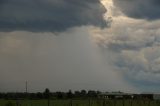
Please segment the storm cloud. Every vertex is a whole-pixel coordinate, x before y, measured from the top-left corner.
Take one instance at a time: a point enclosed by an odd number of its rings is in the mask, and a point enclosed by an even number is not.
[[[104,0],[100,1],[96,0],[28,0],[0,0],[0,73],[0,91],[24,91],[24,83],[27,79],[30,87],[29,91],[43,91],[46,86],[53,91],[60,90],[64,91],[70,89],[74,90],[81,89],[90,89],[107,90],[136,91],[159,91],[160,87],[160,36],[159,1],[155,0]],[[58,32],[56,34],[51,32]]]
[[[115,5],[126,15],[133,18],[143,19],[152,20],[159,19],[160,17],[160,1],[158,0],[113,0]]]
[[[69,28],[71,28],[77,26],[81,26],[90,25],[97,26],[102,28],[108,25],[104,19],[103,20],[103,15],[106,11],[106,10],[100,2],[99,0],[1,0],[0,3],[0,31],[11,31],[20,30],[36,32],[56,32],[63,31]]]

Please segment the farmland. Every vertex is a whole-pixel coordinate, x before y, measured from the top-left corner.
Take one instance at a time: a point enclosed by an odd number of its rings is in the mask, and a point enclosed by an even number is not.
[[[48,103],[48,100],[7,100],[1,99],[0,102],[0,106],[160,106],[160,101],[148,100],[112,100],[96,99],[90,99],[84,100],[86,99],[72,100],[68,100],[70,99],[64,100],[50,100]]]

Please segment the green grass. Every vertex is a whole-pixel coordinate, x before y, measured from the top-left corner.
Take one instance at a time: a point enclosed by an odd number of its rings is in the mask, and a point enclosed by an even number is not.
[[[51,100],[50,102],[50,106],[160,106],[160,101],[156,101],[142,100],[123,100],[125,101],[121,100],[71,100],[73,101],[69,100]],[[18,101],[19,105],[18,106],[48,106],[48,101],[46,100],[20,100]],[[16,102],[15,100],[0,100],[0,106],[17,106]]]

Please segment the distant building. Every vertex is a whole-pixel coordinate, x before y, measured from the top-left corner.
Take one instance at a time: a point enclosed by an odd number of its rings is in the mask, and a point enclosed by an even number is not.
[[[152,100],[160,100],[160,94],[156,93],[158,94],[154,93],[149,93],[135,94],[128,93],[118,92],[107,92],[105,93],[101,93],[99,96],[99,98],[110,99],[141,99],[145,100],[143,99]]]
[[[158,93],[142,93],[144,94],[140,94],[143,99],[147,99],[156,100],[160,100],[160,94]]]
[[[160,94],[154,94],[153,97],[154,100],[160,100]]]
[[[144,94],[139,94],[135,96],[135,99],[144,99],[153,100],[153,94],[147,93],[142,93]]]
[[[99,96],[99,98],[112,99],[132,99],[133,98],[133,94],[126,93],[118,92],[108,92],[104,93],[101,93]]]

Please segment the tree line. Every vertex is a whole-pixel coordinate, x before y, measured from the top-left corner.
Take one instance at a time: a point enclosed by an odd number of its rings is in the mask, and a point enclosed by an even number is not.
[[[23,92],[15,92],[5,93],[1,92],[0,95],[0,99],[16,99],[14,100],[19,99],[77,99],[81,98],[81,99],[85,98],[83,99],[90,98],[97,98],[100,93],[101,93],[100,91],[90,90],[88,91],[84,90],[76,91],[72,92],[72,90],[70,90],[67,92],[60,92],[62,91],[55,92],[51,92],[47,87],[44,91],[44,92],[31,93]]]

